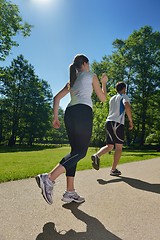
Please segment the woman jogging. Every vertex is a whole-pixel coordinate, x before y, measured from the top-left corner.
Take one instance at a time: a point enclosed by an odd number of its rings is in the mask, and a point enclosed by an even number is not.
[[[100,86],[99,81],[96,75],[90,72],[89,65],[89,61],[87,57],[83,55],[76,55],[73,62],[70,66],[70,82],[66,84],[62,90],[54,97],[53,112],[54,115],[53,120],[53,127],[57,129],[61,126],[58,117],[58,112],[60,100],[70,92],[71,100],[66,109],[64,119],[66,129],[71,149],[70,153],[64,157],[54,169],[50,173],[40,174],[36,176],[36,180],[38,185],[42,190],[42,194],[44,198],[48,204],[52,204],[53,202],[52,196],[54,184],[58,176],[65,172],[66,174],[66,190],[63,195],[62,200],[65,202],[72,202],[72,201],[80,203],[85,201],[84,198],[79,196],[75,190],[74,185],[74,180],[77,164],[78,161],[85,157],[87,152],[91,137],[92,131],[92,122],[93,118],[92,107],[92,101],[91,97],[93,89],[98,97],[102,102],[106,101],[106,83],[108,79],[104,73],[102,76],[101,82],[102,84],[102,89]]]

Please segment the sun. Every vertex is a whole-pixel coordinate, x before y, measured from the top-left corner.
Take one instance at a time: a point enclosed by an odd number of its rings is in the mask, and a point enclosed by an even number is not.
[[[51,8],[49,7],[53,6],[53,3],[55,6],[55,1],[57,0],[31,0],[34,5],[39,8],[44,10],[44,7],[46,9],[47,8]]]
[[[34,8],[36,12],[35,13],[37,12],[38,13],[46,14],[47,13],[49,17],[50,15],[49,13],[53,12],[53,10],[55,10],[57,6],[57,4],[59,0],[30,0],[32,4],[33,10]]]

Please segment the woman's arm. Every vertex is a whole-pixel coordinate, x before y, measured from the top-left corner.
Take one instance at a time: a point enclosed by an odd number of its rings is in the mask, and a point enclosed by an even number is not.
[[[53,121],[52,123],[54,128],[58,128],[60,127],[60,123],[58,117],[59,104],[61,99],[69,93],[68,82],[64,87],[64,88],[60,90],[54,98],[53,105]]]
[[[102,85],[102,89],[99,82],[99,81],[96,74],[95,76],[94,74],[93,79],[93,88],[100,101],[105,102],[106,100],[106,93],[107,95],[106,87],[106,83],[108,80],[108,78],[106,74],[104,72],[102,75],[101,81]]]

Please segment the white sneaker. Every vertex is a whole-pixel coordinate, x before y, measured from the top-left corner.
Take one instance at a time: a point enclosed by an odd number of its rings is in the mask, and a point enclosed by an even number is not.
[[[54,183],[48,178],[48,174],[46,173],[44,174],[40,174],[35,177],[37,183],[39,187],[40,189],[41,187],[42,193],[42,194],[47,203],[51,205],[53,202],[52,196],[53,194],[53,189]]]
[[[82,203],[85,202],[85,198],[82,197],[77,194],[77,192],[73,191],[72,192],[68,191],[65,191],[63,195],[63,198],[61,200],[67,203],[74,202],[78,203]]]

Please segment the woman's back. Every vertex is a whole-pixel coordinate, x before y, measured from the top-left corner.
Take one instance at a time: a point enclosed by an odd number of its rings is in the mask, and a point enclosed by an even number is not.
[[[68,106],[70,106],[78,104],[85,104],[91,107],[92,107],[92,100],[91,98],[93,89],[92,85],[92,81],[93,77],[94,74],[90,72],[83,71],[78,73],[77,78],[74,84],[71,88],[70,90],[71,100]]]

